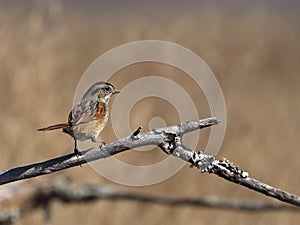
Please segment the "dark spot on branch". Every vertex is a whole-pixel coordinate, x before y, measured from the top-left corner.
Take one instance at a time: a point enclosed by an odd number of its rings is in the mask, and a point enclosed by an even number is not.
[[[142,128],[140,125],[137,129],[132,135],[135,137],[141,132]]]

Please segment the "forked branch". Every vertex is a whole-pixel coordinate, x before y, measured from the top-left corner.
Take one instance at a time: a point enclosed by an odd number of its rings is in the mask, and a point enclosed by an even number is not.
[[[138,147],[148,145],[155,145],[160,147],[166,153],[180,158],[185,161],[191,163],[191,167],[195,167],[201,172],[207,172],[215,174],[227,180],[241,185],[277,199],[281,201],[295,205],[300,207],[300,197],[282,190],[278,189],[254,179],[250,178],[248,174],[226,159],[220,160],[215,159],[215,156],[205,154],[201,152],[197,152],[182,144],[182,136],[186,133],[214,125],[219,123],[218,118],[208,118],[203,120],[189,121],[173,126],[157,129],[144,133],[140,133],[141,127],[132,135],[101,146],[83,151],[81,155],[70,154],[46,161],[30,165],[14,168],[0,173],[0,184],[8,183],[19,180],[52,173],[57,171],[76,166],[99,159],[108,157],[121,152]]]

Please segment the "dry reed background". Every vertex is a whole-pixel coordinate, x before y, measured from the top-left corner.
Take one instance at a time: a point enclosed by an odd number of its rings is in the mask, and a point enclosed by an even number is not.
[[[17,3],[15,7],[7,6],[7,1],[1,1],[0,6],[0,98],[1,110],[0,125],[1,161],[0,170],[44,160],[71,152],[73,142],[66,136],[58,132],[42,134],[35,131],[39,127],[64,120],[72,105],[73,95],[80,77],[91,62],[106,51],[121,44],[137,40],[152,39],[171,41],[189,48],[203,58],[214,72],[222,87],[227,104],[228,120],[226,135],[219,157],[225,156],[236,162],[243,168],[249,171],[251,176],[291,192],[299,194],[299,175],[300,91],[300,69],[299,18],[277,11],[273,11],[266,8],[236,8],[226,12],[216,5],[199,5],[188,10],[186,5],[182,11],[179,5],[167,8],[150,8],[140,7],[122,10],[101,8],[98,13],[83,12],[66,4],[53,1],[49,3],[35,2],[26,7]],[[64,221],[68,224],[165,224],[231,224],[236,223],[251,224],[298,224],[300,214],[285,212],[251,213],[191,208],[184,207],[174,208],[137,203],[100,201],[93,203],[66,206],[56,202],[53,207],[52,220],[53,224],[60,224]],[[115,184],[102,178],[87,165],[35,179],[26,182],[48,181],[56,176],[67,176],[79,183],[92,182],[106,183],[122,190],[138,191],[146,193],[193,197],[214,196],[237,200],[272,201],[263,196],[205,173],[201,175],[187,166],[170,179],[162,183],[146,187],[128,187]],[[180,81],[181,72],[166,66],[154,64],[147,64],[126,68],[115,75],[111,81],[118,87],[122,87],[138,74],[158,74],[164,76],[172,75],[176,81],[186,87],[186,80]],[[154,106],[165,102],[144,102],[132,111],[131,124],[133,128],[146,121],[154,115]],[[127,152],[119,157],[128,162],[138,164],[142,161],[148,164],[165,156],[157,151],[150,153]],[[40,210],[21,219],[20,224],[41,224],[43,215]],[[207,103],[196,97],[198,110],[202,117],[208,116]],[[161,113],[162,117],[168,115],[168,124],[179,122],[173,108]],[[108,126],[101,136],[108,141],[115,140]],[[146,105],[148,114],[141,111]],[[206,144],[199,143],[199,149]],[[193,87],[189,90],[193,95]]]

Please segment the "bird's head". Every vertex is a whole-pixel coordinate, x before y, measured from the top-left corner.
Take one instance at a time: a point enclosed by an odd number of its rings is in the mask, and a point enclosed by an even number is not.
[[[117,94],[121,92],[115,88],[112,84],[105,82],[101,81],[92,85],[86,92],[83,97],[84,98],[99,98],[101,101],[106,102],[110,99],[113,94]]]

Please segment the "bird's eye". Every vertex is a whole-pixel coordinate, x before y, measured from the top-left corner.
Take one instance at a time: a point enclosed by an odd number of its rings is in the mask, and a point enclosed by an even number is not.
[[[108,90],[111,88],[107,87],[105,89],[106,91],[110,91]]]

